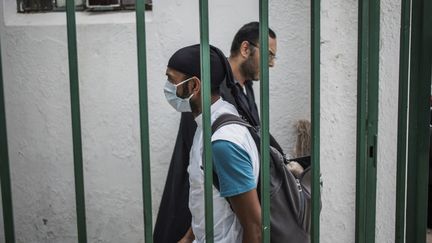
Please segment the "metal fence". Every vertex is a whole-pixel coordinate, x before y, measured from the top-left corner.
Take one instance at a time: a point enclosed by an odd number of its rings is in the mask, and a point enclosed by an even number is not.
[[[428,107],[417,96],[424,98],[430,88],[431,66],[431,56],[432,31],[425,26],[432,26],[432,17],[427,11],[432,11],[432,2],[425,0],[402,0],[401,54],[400,73],[398,164],[398,188],[396,236],[397,242],[424,242],[425,232],[425,216],[420,214],[425,211],[426,179],[427,163],[426,158],[428,141],[425,136],[415,136],[422,133],[426,119],[423,113]],[[359,0],[359,6],[358,119],[356,219],[356,242],[375,242],[376,169],[378,109],[379,31],[379,0]],[[74,0],[66,0],[66,6],[72,125],[78,242],[83,243],[87,242],[83,168],[78,79],[79,75],[78,66]],[[136,20],[139,91],[140,123],[144,220],[144,237],[146,243],[153,243],[152,228],[151,187],[147,87],[145,19],[145,0],[136,1]],[[320,182],[319,141],[320,125],[320,0],[311,0],[311,75],[312,167],[312,223],[311,242],[319,243]],[[261,183],[262,233],[264,243],[270,242],[269,152],[269,77],[267,61],[268,53],[268,0],[259,0],[260,38],[260,69],[261,129]],[[211,154],[210,97],[210,75],[208,0],[199,0],[200,20],[201,66],[203,90],[202,97],[203,111],[205,194],[205,203],[207,242],[212,243],[213,213],[212,197],[213,173]],[[4,222],[5,242],[15,242],[7,136],[1,59],[0,61],[0,172]],[[407,191],[406,187],[413,189],[406,205],[405,200]],[[417,180],[405,178],[407,164],[409,176],[419,176]],[[413,22],[410,21],[410,9],[413,4]],[[409,49],[409,33],[412,34],[411,53]],[[406,92],[409,83],[411,87],[410,93]],[[409,78],[408,69],[411,64],[411,73]],[[412,99],[408,108],[407,102],[408,98]],[[414,26],[410,33],[410,23]],[[407,119],[407,109],[410,113]]]

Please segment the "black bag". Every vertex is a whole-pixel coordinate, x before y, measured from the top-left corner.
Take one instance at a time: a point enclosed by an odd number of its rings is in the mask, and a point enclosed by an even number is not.
[[[271,226],[270,231],[271,243],[303,243],[310,242],[311,206],[311,174],[310,167],[306,168],[302,174],[297,178],[289,171],[286,165],[289,162],[281,152],[270,145],[270,220]],[[259,133],[256,129],[236,115],[228,114],[224,114],[215,120],[212,126],[212,134],[221,127],[230,124],[236,124],[246,126],[256,143],[259,152],[260,150],[260,140]],[[219,191],[219,182],[216,173],[213,173],[213,184]],[[257,189],[258,195],[260,198],[259,190],[260,182],[259,180]]]

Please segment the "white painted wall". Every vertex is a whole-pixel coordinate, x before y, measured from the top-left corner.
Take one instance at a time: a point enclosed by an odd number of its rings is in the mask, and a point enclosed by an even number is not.
[[[379,107],[378,148],[379,151],[377,164],[379,177],[377,183],[377,190],[376,241],[384,243],[395,242],[395,222],[396,196],[397,134],[398,106],[399,68],[399,55],[400,35],[401,17],[400,19],[401,1],[385,0],[381,2],[381,19],[380,23],[381,27],[380,38],[380,66]]]
[[[76,242],[76,226],[66,33],[64,13],[16,14],[15,0],[2,0],[0,27],[3,58],[4,83],[16,235],[18,242]],[[143,242],[143,229],[136,54],[135,17],[133,12],[115,13],[77,13],[77,23],[82,127],[88,242]],[[321,234],[322,242],[354,242],[356,116],[357,42],[357,0],[323,0],[322,4],[321,111],[321,165],[324,182]],[[198,1],[184,0],[154,0],[154,10],[146,15],[148,63],[153,212],[155,219],[178,127],[178,115],[165,101],[162,90],[165,79],[164,72],[168,58],[178,48],[199,42]],[[293,126],[296,120],[310,117],[309,97],[310,93],[309,6],[308,1],[293,1],[275,0],[270,2],[270,24],[278,36],[278,58],[276,66],[270,72],[270,106],[271,130],[288,153],[294,145]],[[393,242],[396,135],[395,119],[397,108],[398,31],[400,6],[388,0],[382,2],[381,41],[380,140],[377,223],[377,242]],[[210,1],[210,40],[227,54],[234,34],[242,24],[258,19],[258,1]],[[0,243],[4,233],[1,226]]]
[[[331,1],[322,1],[321,21],[322,25],[321,66],[321,167],[324,180],[323,201],[323,207],[321,221],[321,236],[322,242],[355,242],[355,179],[356,153],[357,61],[358,1],[333,0]],[[377,212],[376,217],[376,242],[394,242],[396,173],[397,118],[399,47],[400,4],[390,0],[382,0],[381,5],[380,38],[380,66],[378,148]]]
[[[321,239],[325,242],[354,242],[355,224],[355,191],[356,139],[356,102],[357,62],[357,1],[353,0],[322,1],[321,52],[321,138],[320,142],[321,150],[321,167],[324,183],[322,204],[323,204],[321,224]]]

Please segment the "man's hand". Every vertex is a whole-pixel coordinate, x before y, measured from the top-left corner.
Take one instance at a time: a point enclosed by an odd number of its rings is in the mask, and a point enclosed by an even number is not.
[[[287,164],[288,169],[293,173],[296,178],[299,178],[301,174],[302,172],[303,174],[304,169],[299,163],[295,161],[292,161]]]
[[[252,190],[229,198],[230,203],[233,210],[240,222],[242,226],[243,230],[243,243],[261,243],[261,208],[256,189]]]
[[[195,237],[193,233],[191,226],[186,233],[182,238],[182,239],[179,240],[178,243],[192,243],[194,241]]]

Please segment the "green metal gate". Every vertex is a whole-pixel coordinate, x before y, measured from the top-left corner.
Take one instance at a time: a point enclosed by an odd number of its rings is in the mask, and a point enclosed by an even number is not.
[[[427,119],[422,113],[425,109],[424,100],[430,87],[431,68],[431,54],[432,32],[427,26],[432,26],[432,16],[426,13],[432,12],[432,2],[425,0],[403,0],[401,42],[401,66],[399,126],[398,163],[398,198],[396,234],[397,242],[419,242],[425,238],[425,217],[420,214],[425,207],[425,192],[427,164],[425,160],[428,143],[425,136],[420,136],[425,123]],[[376,147],[378,114],[377,114],[379,31],[379,0],[359,0],[359,61],[358,146],[356,217],[356,242],[375,242]],[[87,243],[82,151],[79,100],[77,47],[74,0],[67,0],[66,5],[72,121],[78,243]],[[152,230],[151,187],[147,94],[146,47],[144,1],[140,0],[136,2],[137,51],[139,88],[140,125],[144,222],[144,237],[146,243],[153,243]],[[311,0],[311,69],[312,149],[312,243],[319,243],[320,180],[319,145],[320,131],[320,0]],[[269,155],[269,79],[267,62],[268,52],[268,0],[260,0],[260,44],[264,48],[260,48],[261,132],[261,158],[262,232],[264,243],[270,243]],[[212,167],[210,133],[210,87],[209,83],[210,73],[208,6],[208,0],[199,0],[200,20],[201,70],[203,80],[203,116],[205,176],[205,201],[207,242],[213,242]],[[1,58],[0,59],[0,172],[5,237],[7,242],[15,242],[7,138]],[[411,73],[410,94],[407,93],[408,75],[407,68],[411,63]],[[413,6],[412,31],[409,30],[410,2]],[[414,199],[405,203],[406,185]],[[407,97],[410,97],[409,116],[409,128],[406,119]],[[412,36],[410,62],[407,42],[410,32]],[[416,179],[405,177],[407,153],[409,158],[408,165],[408,174]]]
[[[429,100],[431,95],[432,63],[432,2],[427,0],[414,0],[410,1],[403,1],[402,14],[400,59],[398,137],[398,164],[396,216],[396,242],[426,242],[426,223],[428,192],[427,186],[428,182],[429,143],[430,105]]]
[[[83,243],[87,242],[82,149],[80,108],[79,94],[77,45],[76,36],[75,7],[74,0],[67,0],[66,5],[69,69],[71,105],[74,165],[78,242]],[[146,243],[153,243],[152,229],[151,188],[147,93],[147,86],[144,1],[136,1],[136,14],[138,65],[141,144],[143,204],[144,212],[144,237]],[[261,130],[261,166],[262,224],[263,242],[270,242],[270,209],[269,182],[269,103],[268,60],[264,59],[268,56],[268,0],[260,0],[260,42],[263,48],[260,48],[261,64]],[[203,81],[203,115],[205,178],[205,202],[207,242],[213,242],[213,238],[212,171],[210,132],[210,87],[209,83],[210,73],[208,10],[208,0],[200,0],[200,32],[201,54],[201,70]],[[319,242],[319,130],[319,70],[320,6],[318,0],[311,0],[312,6],[311,50],[312,54],[312,122],[312,135],[314,139],[312,145],[313,175],[313,212],[312,242]],[[0,116],[1,162],[1,180],[6,242],[15,242],[10,179],[3,91],[3,83],[1,78]]]

